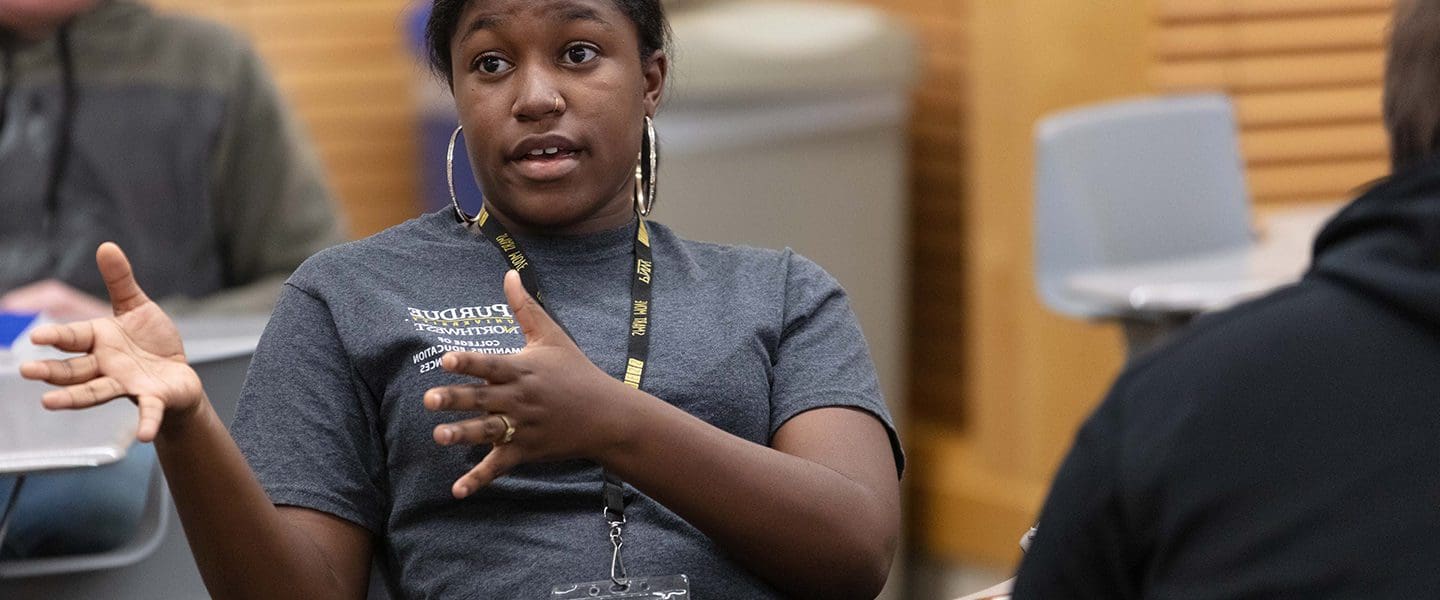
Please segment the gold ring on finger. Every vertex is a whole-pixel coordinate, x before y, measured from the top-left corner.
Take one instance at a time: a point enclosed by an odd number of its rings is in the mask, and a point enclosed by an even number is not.
[[[505,424],[505,430],[502,439],[495,444],[497,445],[503,445],[511,442],[516,431],[516,429],[510,420],[504,414],[497,414],[496,416]]]

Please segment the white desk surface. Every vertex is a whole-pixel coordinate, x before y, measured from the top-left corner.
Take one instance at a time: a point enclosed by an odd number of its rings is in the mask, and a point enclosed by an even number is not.
[[[1254,246],[1179,260],[1170,260],[1078,273],[1068,278],[1066,283],[1069,293],[1111,306],[1117,314],[1189,314],[1221,309],[1257,296],[1297,280],[1308,267],[1314,238],[1320,229],[1344,204],[1336,203],[1290,208],[1268,212],[1260,218],[1259,239]]]
[[[133,442],[138,422],[138,414],[132,402],[116,401],[83,411],[48,411],[40,404],[40,396],[53,386],[20,378],[18,371],[19,362],[36,358],[54,358],[62,355],[17,344],[16,352],[0,356],[0,474],[104,465],[120,460]],[[236,317],[177,319],[190,363],[196,365],[253,353],[267,318],[261,314]]]
[[[964,596],[955,600],[1009,600],[1015,579],[1011,579],[981,591]]]

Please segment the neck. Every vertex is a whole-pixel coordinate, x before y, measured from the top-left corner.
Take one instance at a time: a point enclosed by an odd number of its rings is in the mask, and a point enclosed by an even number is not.
[[[619,228],[628,224],[635,218],[635,213],[631,210],[607,211],[573,223],[557,224],[532,223],[515,219],[492,206],[487,206],[488,213],[503,225],[508,232],[524,237],[573,237],[589,235]]]
[[[505,208],[497,205],[504,203],[486,203],[486,208],[492,217],[498,219],[507,230],[517,235],[532,236],[566,237],[587,235],[622,227],[636,218],[628,186],[622,194],[603,204],[591,212],[571,221],[556,223],[535,222],[515,217],[507,213]]]

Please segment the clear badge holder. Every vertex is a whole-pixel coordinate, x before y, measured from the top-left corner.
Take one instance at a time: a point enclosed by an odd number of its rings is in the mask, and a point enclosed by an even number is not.
[[[552,600],[577,600],[581,599],[608,600],[646,599],[663,600],[690,600],[688,575],[678,575],[658,577],[632,577],[624,580],[624,585],[608,579],[593,582],[556,585],[548,598]]]

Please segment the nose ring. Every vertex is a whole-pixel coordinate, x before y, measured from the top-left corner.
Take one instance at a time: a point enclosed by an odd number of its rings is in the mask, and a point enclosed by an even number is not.
[[[560,112],[561,108],[561,98],[557,95],[553,97],[554,104],[553,105],[552,112]]]

